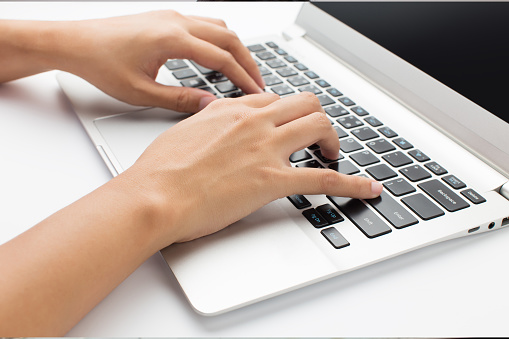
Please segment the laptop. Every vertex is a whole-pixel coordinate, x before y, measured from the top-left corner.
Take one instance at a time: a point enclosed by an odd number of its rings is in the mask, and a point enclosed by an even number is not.
[[[507,62],[509,55],[508,44],[501,42],[496,30],[508,23],[509,3],[326,3],[304,3],[293,25],[284,31],[245,42],[258,64],[267,85],[266,90],[285,96],[309,90],[317,95],[340,139],[341,157],[333,161],[322,156],[316,144],[296,152],[290,158],[291,166],[329,168],[346,174],[367,176],[383,182],[384,191],[380,197],[368,201],[321,195],[295,195],[275,201],[219,232],[190,242],[172,245],[160,251],[195,311],[203,315],[217,315],[385,260],[407,252],[447,240],[502,229],[509,224],[509,118],[502,85],[509,74]],[[188,116],[159,108],[135,107],[113,99],[78,77],[59,72],[58,81],[111,173],[117,175],[133,164],[146,147],[161,133]],[[160,70],[156,81],[168,85],[204,88],[220,97],[235,97],[244,95],[221,74],[188,60],[169,60]]]

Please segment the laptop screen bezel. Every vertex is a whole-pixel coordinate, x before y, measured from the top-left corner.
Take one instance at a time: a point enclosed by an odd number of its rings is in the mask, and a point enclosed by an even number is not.
[[[295,22],[306,31],[305,37],[322,46],[365,77],[402,103],[471,152],[507,177],[509,177],[509,125],[498,117],[453,90],[343,23],[311,3],[305,3],[302,8]]]

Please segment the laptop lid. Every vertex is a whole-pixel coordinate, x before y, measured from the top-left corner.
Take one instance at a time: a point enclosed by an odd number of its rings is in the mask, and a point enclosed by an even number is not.
[[[362,2],[305,3],[295,23],[306,31],[306,37],[332,53],[365,77],[503,174],[509,177],[509,114],[504,99],[504,84],[509,74],[509,46],[506,35],[500,32],[509,32],[509,3],[425,2],[366,3]]]

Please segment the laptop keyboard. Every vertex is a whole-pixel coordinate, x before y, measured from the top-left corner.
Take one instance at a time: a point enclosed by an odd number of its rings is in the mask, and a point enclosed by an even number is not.
[[[318,145],[312,145],[291,155],[290,162],[297,167],[328,168],[344,174],[368,176],[360,171],[383,183],[384,189],[380,197],[366,201],[342,197],[326,196],[331,203],[315,206],[303,195],[298,194],[287,197],[296,209],[303,210],[302,215],[314,228],[321,229],[321,233],[335,249],[340,249],[349,246],[349,242],[338,230],[345,216],[368,238],[389,236],[392,232],[461,210],[473,204],[483,204],[486,200],[457,177],[436,162],[431,160],[427,155],[354,101],[304,65],[273,42],[248,46],[266,83],[266,90],[284,96],[306,91],[314,93],[318,97],[340,140],[340,154],[338,159],[328,159],[322,156]],[[219,97],[237,97],[245,95],[221,73],[208,69],[188,60],[170,60],[165,64],[182,86],[204,89]]]

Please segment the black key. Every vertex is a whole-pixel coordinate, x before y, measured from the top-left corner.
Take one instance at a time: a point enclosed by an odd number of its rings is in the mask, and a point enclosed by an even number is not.
[[[192,70],[188,68],[189,69],[186,69],[178,70],[172,73],[176,79],[180,79],[179,80],[197,76],[197,74]]]
[[[404,195],[415,191],[417,190],[404,179],[402,178],[398,178],[386,182],[383,184],[386,189],[390,191],[393,195],[398,196]]]
[[[339,105],[335,105],[333,106],[332,106],[325,108],[326,113],[330,115],[332,117],[337,117],[349,114],[349,112],[341,106]]]
[[[309,69],[304,65],[302,63],[298,63],[294,65],[294,67],[301,71],[305,71]]]
[[[302,195],[297,194],[286,197],[290,200],[290,201],[297,209],[301,209],[306,208],[311,206],[311,203]]]
[[[207,76],[206,77],[207,80],[212,83],[216,83],[226,81],[229,79],[226,76],[219,72],[215,72]]]
[[[413,147],[413,145],[403,138],[398,138],[393,140],[393,142],[401,148],[405,150]]]
[[[316,228],[320,228],[328,225],[328,223],[324,217],[318,213],[315,209],[311,208],[302,212],[302,213],[311,224]]]
[[[188,67],[188,66],[184,60],[178,59],[174,59],[176,60],[168,60],[165,64],[166,67],[170,70],[175,70]]]
[[[429,220],[446,214],[438,207],[422,194],[420,193],[401,199],[401,201],[420,217],[424,220]]]
[[[437,163],[435,162],[432,162],[425,164],[425,167],[429,169],[431,171],[436,175],[440,175],[448,173],[447,172],[447,170]]]
[[[272,74],[266,67],[262,66],[260,66],[259,69],[262,76],[270,75]]]
[[[361,116],[369,115],[369,113],[361,107],[360,106],[356,106],[356,107],[351,108],[352,111],[358,115]]]
[[[379,136],[379,135],[370,128],[368,127],[362,127],[364,128],[359,128],[351,131],[352,134],[358,138],[363,141],[375,138]]]
[[[388,138],[390,138],[398,136],[398,134],[393,131],[393,130],[388,127],[383,127],[378,129],[379,133],[380,132]]]
[[[352,115],[350,115],[348,116],[339,118],[337,121],[339,123],[344,127],[348,129],[354,128],[363,125],[363,124],[359,119]]]
[[[266,42],[266,45],[269,46],[269,47],[275,49],[273,48],[278,48],[278,45],[273,42]]]
[[[348,136],[348,134],[339,127],[338,126],[334,126],[334,128],[338,136],[338,138],[342,138]]]
[[[339,249],[350,245],[350,243],[338,232],[336,228],[332,227],[330,227],[321,231],[321,234],[331,243],[334,248]]]
[[[276,58],[276,56],[272,53],[269,51],[266,51],[262,52],[256,53],[256,55],[259,59],[264,60],[268,60]]]
[[[341,151],[342,151],[345,153],[349,153],[354,151],[359,150],[363,148],[357,141],[352,138],[348,138],[341,141],[340,146]]]
[[[446,182],[447,184],[455,189],[458,189],[466,187],[466,184],[453,175],[449,175],[442,177],[442,180]]]
[[[214,95],[216,95],[216,92],[211,88],[207,86],[208,87],[203,87],[199,89],[204,90]]]
[[[204,75],[207,75],[215,73],[216,71],[213,70],[202,66],[192,60],[189,61],[198,69],[198,71]]]
[[[320,78],[319,77],[315,72],[311,71],[307,71],[303,73],[309,78],[312,79]]]
[[[391,168],[384,164],[380,164],[380,165],[373,166],[366,169],[366,173],[367,172],[378,181],[381,181],[397,176],[397,172],[396,174]]]
[[[278,48],[274,50],[278,55],[287,55],[287,52],[284,50],[280,48]]]
[[[281,60],[279,59],[273,59],[266,62],[266,63],[269,67],[274,68],[272,69],[283,67],[287,65]]]
[[[342,96],[343,95],[340,91],[335,88],[331,88],[327,89],[327,92],[334,97]]]
[[[391,153],[382,156],[382,158],[394,167],[398,167],[412,163],[413,161],[403,153],[399,151]]]
[[[430,158],[419,150],[417,149],[407,152],[415,159],[420,162],[424,162],[430,160]]]
[[[312,158],[310,154],[305,150],[304,149],[299,151],[298,151],[291,154],[289,158],[290,162],[295,163],[295,162],[299,162],[305,160],[311,159]]]
[[[309,84],[309,81],[302,76],[294,76],[296,77],[289,78],[287,81],[292,84],[292,85],[296,87],[304,85]]]
[[[371,116],[364,119],[367,123],[374,127],[377,127],[383,125],[381,121],[380,121],[376,118],[372,116]]]
[[[263,77],[264,83],[265,81],[266,86],[271,86],[276,85],[282,83],[282,81],[279,77],[272,75],[268,76]]]
[[[367,237],[372,238],[392,232],[391,228],[387,225],[372,211],[363,203],[360,200],[348,198],[331,196],[327,196],[328,199],[360,229]]]
[[[309,86],[304,86],[300,88],[299,89],[300,92],[310,92],[316,95],[322,93],[322,91],[315,86],[311,85],[307,85]]]
[[[420,188],[430,196],[447,210],[450,212],[453,212],[470,206],[454,192],[438,180],[435,179],[430,181],[419,184],[418,187]]]
[[[341,97],[337,99],[346,106],[350,106],[355,105],[355,101],[354,103],[350,98],[346,97]]]
[[[402,206],[397,202],[386,192],[382,191],[381,195],[377,198],[366,200],[370,205],[395,227],[399,229],[418,223],[418,220],[412,215]]]
[[[311,161],[306,162],[296,165],[296,167],[311,168],[323,168],[323,167],[319,162],[315,160],[311,160]]]
[[[260,44],[254,44],[256,45],[251,45],[246,47],[252,52],[258,52],[266,50],[265,47],[264,47]]]
[[[290,63],[296,63],[298,60],[292,56],[288,55],[284,57],[285,60]]]
[[[224,94],[224,97],[227,98],[235,98],[239,97],[244,96],[244,93],[240,91],[236,92],[232,92],[227,94]]]
[[[330,224],[332,224],[340,222],[344,220],[342,216],[329,204],[326,204],[319,206],[316,208],[317,212],[321,214],[327,221]]]
[[[329,159],[323,156],[320,150],[318,150],[314,152],[315,156],[319,158],[322,162],[326,163],[330,163],[336,161],[341,160],[345,157],[341,154],[338,154],[338,157],[335,159]]]
[[[348,160],[344,160],[339,162],[333,163],[328,166],[329,169],[332,169],[340,173],[349,175],[354,174],[360,172],[360,170],[356,167],[349,161]]]
[[[228,82],[224,82],[217,85],[215,87],[219,92],[224,93],[233,91],[239,89],[230,81],[226,81]]]
[[[399,171],[401,173],[411,181],[415,182],[418,181],[431,177],[431,174],[421,167],[422,166],[416,165],[412,165],[414,166],[409,166],[404,168]]]
[[[479,204],[482,203],[486,201],[482,196],[472,189],[468,189],[461,191],[461,193],[464,196],[473,203],[475,204]]]
[[[261,65],[261,63],[256,59],[252,59],[255,61],[256,65],[260,67]]]
[[[182,86],[187,87],[198,87],[205,86],[206,84],[203,79],[199,78],[195,78],[191,79],[188,79],[181,81]]]
[[[361,166],[365,166],[373,164],[379,162],[380,160],[370,152],[368,151],[362,151],[351,155],[350,156],[357,164]]]
[[[279,85],[281,86],[276,86],[271,88],[272,91],[281,96],[284,95],[292,93],[295,91],[288,86],[286,85]]]
[[[321,106],[324,106],[329,105],[335,103],[335,101],[328,96],[326,95],[321,95],[317,96],[320,102]]]
[[[287,77],[299,74],[294,70],[288,67],[286,67],[284,68],[279,69],[276,71],[280,76],[285,77]]]
[[[322,79],[314,81],[319,85],[319,86],[323,88],[325,87],[329,87],[330,85],[329,83]]]
[[[387,140],[383,139],[379,139],[377,140],[369,142],[365,144],[375,152],[379,154],[382,153],[390,151],[395,150],[395,147],[388,142]]]

